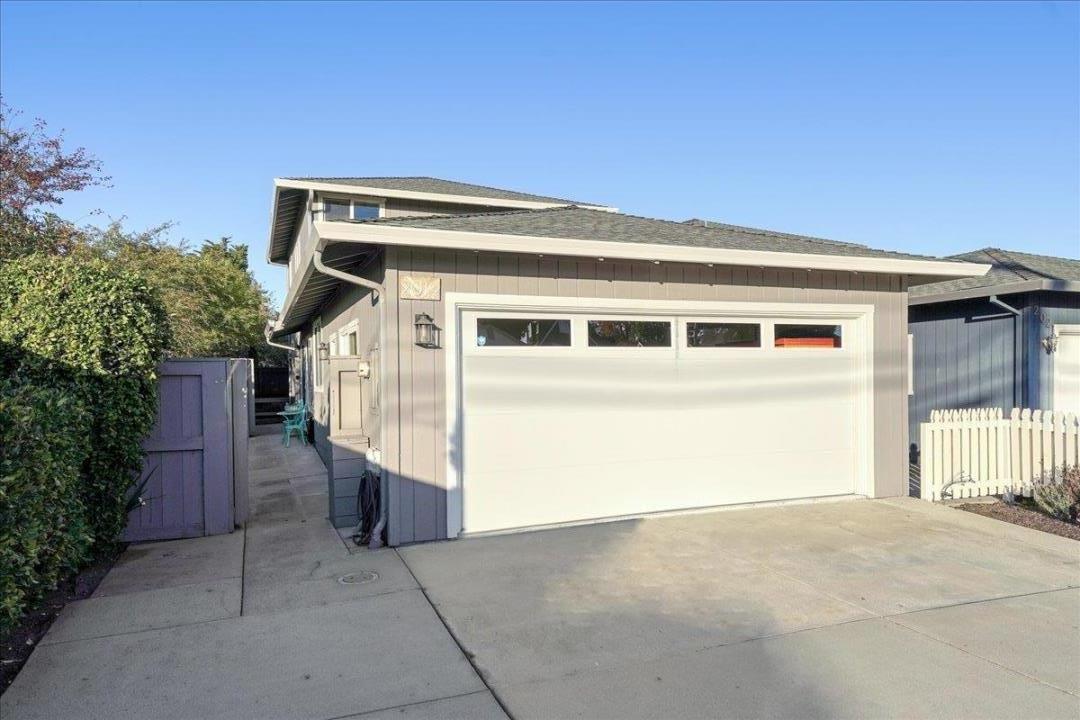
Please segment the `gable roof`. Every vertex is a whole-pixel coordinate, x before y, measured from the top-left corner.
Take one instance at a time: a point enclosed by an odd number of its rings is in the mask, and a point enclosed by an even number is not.
[[[267,261],[273,263],[284,263],[288,258],[293,239],[309,196],[314,191],[331,193],[365,195],[380,198],[394,198],[477,206],[478,210],[489,211],[493,208],[512,209],[537,209],[577,204],[608,211],[616,211],[613,207],[461,182],[430,177],[415,176],[411,177],[304,177],[274,178],[275,194],[271,213],[270,234],[267,250]]]
[[[1080,292],[1080,260],[1033,254],[995,248],[986,248],[949,257],[959,261],[990,264],[990,270],[983,276],[952,279],[911,288],[909,295],[911,304],[921,304],[1009,293],[1043,290],[1055,290]]]
[[[691,248],[724,249],[857,257],[939,261],[939,258],[874,249],[867,246],[758,229],[711,223],[707,225],[649,218],[572,206],[545,209],[476,213],[460,215],[416,216],[355,221],[355,224],[516,236],[590,240],[620,243],[679,246]],[[522,252],[531,250],[523,244]]]
[[[300,177],[284,178],[288,180],[413,192],[502,200],[512,200],[569,205],[601,205],[596,203],[591,203],[529,193],[425,176],[400,176],[398,177]]]

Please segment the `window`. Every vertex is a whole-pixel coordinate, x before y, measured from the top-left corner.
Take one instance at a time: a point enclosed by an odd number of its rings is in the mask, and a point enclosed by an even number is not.
[[[380,205],[374,202],[337,198],[323,198],[323,219],[331,221],[354,220],[366,220],[380,217],[381,209]]]
[[[350,216],[350,201],[346,200],[330,199],[326,199],[323,204],[324,206],[324,220],[347,220]]]
[[[691,348],[730,347],[749,347],[756,348],[761,347],[761,338],[760,325],[756,323],[749,323],[687,322],[687,346]]]
[[[587,324],[588,332],[588,343],[590,347],[671,347],[671,323],[667,321],[605,320],[589,320]]]
[[[354,220],[359,220],[374,219],[380,217],[380,208],[378,204],[362,203],[353,201],[351,218]]]
[[[569,319],[479,318],[477,322],[477,345],[491,347],[552,346],[567,347],[571,345],[571,323]]]
[[[780,348],[841,348],[841,325],[835,325],[783,324],[775,324],[774,346]]]
[[[343,337],[343,344],[342,348],[343,354],[351,356],[358,355],[358,336],[357,331],[351,331]]]

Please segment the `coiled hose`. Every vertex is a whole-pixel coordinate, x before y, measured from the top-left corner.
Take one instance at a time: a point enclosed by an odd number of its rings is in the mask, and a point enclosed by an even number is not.
[[[357,496],[357,512],[359,521],[351,537],[358,546],[369,545],[379,515],[380,505],[380,479],[378,475],[366,469],[361,476]]]

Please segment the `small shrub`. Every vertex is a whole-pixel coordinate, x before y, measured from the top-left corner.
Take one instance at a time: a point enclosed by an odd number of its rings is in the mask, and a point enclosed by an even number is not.
[[[55,586],[58,580],[81,564],[87,557],[92,537],[87,530],[78,474],[88,454],[89,415],[78,401],[68,393],[58,389],[31,385],[14,378],[0,379],[0,508],[0,623],[0,628],[15,621],[24,607]]]
[[[1036,485],[1034,489],[1034,498],[1037,505],[1042,511],[1051,516],[1072,523],[1077,523],[1080,515],[1080,466],[1072,466],[1064,469],[1062,480],[1058,482],[1047,480]]]

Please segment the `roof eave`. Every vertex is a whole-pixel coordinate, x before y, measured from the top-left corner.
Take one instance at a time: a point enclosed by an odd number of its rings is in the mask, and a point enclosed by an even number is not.
[[[810,270],[828,270],[901,274],[932,277],[936,279],[982,276],[990,269],[990,265],[952,261],[778,252],[645,243],[631,243],[612,241],[425,229],[373,223],[344,223],[318,220],[314,226],[319,237],[336,242],[354,242],[389,245],[539,254],[616,259],[795,268]]]
[[[1080,292],[1080,282],[1054,279],[1038,279],[1019,282],[982,286],[960,290],[937,293],[927,295],[909,296],[909,305],[914,306],[1001,295],[1040,291]]]

